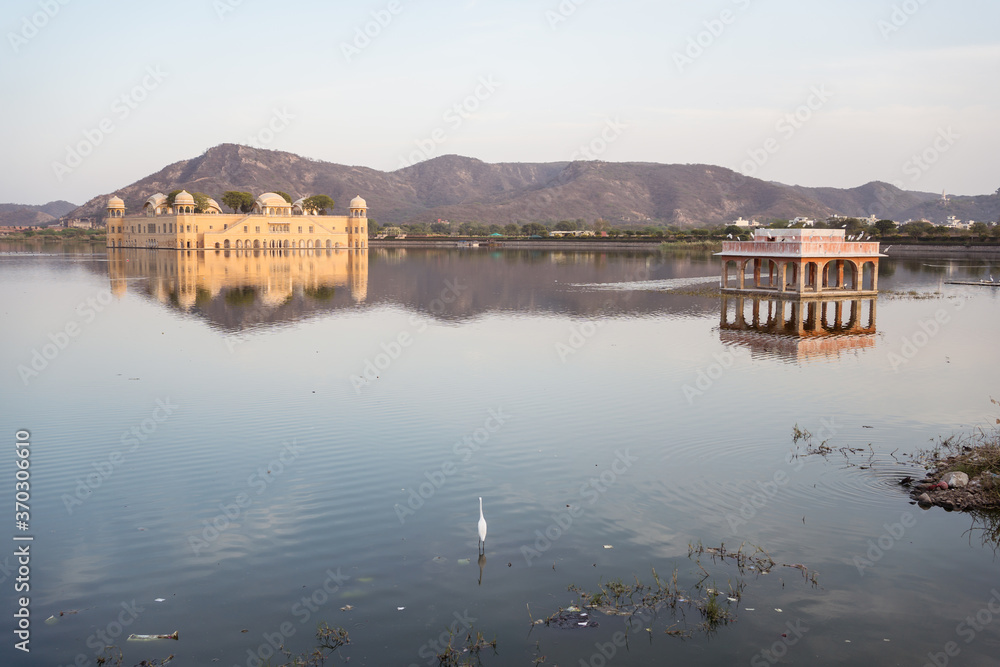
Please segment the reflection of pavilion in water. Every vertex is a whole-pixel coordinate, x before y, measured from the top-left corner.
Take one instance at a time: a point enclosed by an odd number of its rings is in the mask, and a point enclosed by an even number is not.
[[[332,297],[335,287],[348,286],[354,303],[363,302],[367,297],[368,269],[368,251],[363,249],[303,250],[184,250],[172,253],[161,253],[142,249],[108,248],[110,288],[117,296],[126,294],[130,280],[147,279],[149,288],[143,290],[162,303],[187,311],[209,305],[221,295],[228,304],[261,306],[272,308],[286,304],[298,294],[304,294],[318,300],[326,300]]]
[[[733,295],[723,294],[721,298],[720,337],[723,342],[748,347],[752,351],[798,360],[837,355],[844,351],[875,347],[876,297],[845,297],[821,299],[802,299],[794,295],[782,296]]]

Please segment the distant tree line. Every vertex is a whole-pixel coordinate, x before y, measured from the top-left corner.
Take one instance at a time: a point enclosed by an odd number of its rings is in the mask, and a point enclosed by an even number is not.
[[[667,241],[714,241],[751,238],[754,228],[737,226],[732,224],[685,228],[673,225],[650,225],[643,227],[616,227],[601,218],[590,223],[582,219],[545,222],[509,223],[505,225],[481,223],[477,221],[454,223],[439,222],[406,224],[383,227],[373,220],[369,220],[369,236],[383,235],[386,229],[396,230],[408,236],[430,236],[487,237],[498,234],[504,237],[549,237],[554,232],[587,231],[596,236],[615,238],[646,238]],[[922,221],[910,222],[900,225],[886,218],[872,223],[865,219],[837,217],[816,221],[808,227],[816,229],[844,228],[846,236],[884,240],[907,238],[933,240],[950,239],[954,240],[987,241],[1000,240],[1000,224],[973,223],[968,231]],[[760,227],[774,229],[804,227],[803,223],[792,224],[788,219],[773,219]]]

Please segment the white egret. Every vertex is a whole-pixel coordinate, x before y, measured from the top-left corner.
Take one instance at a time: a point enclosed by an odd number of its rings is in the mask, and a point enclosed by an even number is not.
[[[480,516],[478,524],[478,529],[479,539],[482,545],[483,553],[485,549],[485,542],[487,531],[487,524],[483,514],[482,501],[482,497],[479,497],[480,509]]]

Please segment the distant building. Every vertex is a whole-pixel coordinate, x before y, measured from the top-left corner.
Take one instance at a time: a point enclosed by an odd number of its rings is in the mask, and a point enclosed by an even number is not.
[[[958,229],[967,230],[971,227],[972,221],[963,222],[954,215],[951,215],[946,218],[944,225],[945,226],[951,229]]]
[[[743,219],[741,215],[737,220],[734,221],[730,224],[743,228],[755,228],[760,226],[759,222],[755,220],[750,220],[750,221]]]
[[[76,219],[71,219],[65,222],[65,228],[91,229],[97,229],[101,227],[93,219],[84,219],[74,218]]]
[[[789,225],[792,226],[800,224],[804,227],[811,227],[815,224],[815,220],[805,217],[800,216],[790,220]]]
[[[123,200],[116,196],[108,201],[106,222],[108,247],[133,247],[170,249],[347,248],[367,248],[367,203],[359,196],[350,201],[348,215],[334,215],[320,216],[306,209],[302,199],[290,204],[282,196],[275,193],[265,193],[257,197],[250,214],[224,214],[216,201],[209,198],[205,212],[195,213],[196,204],[193,195],[182,190],[169,206],[165,195],[157,193],[147,199],[140,215],[127,215]]]

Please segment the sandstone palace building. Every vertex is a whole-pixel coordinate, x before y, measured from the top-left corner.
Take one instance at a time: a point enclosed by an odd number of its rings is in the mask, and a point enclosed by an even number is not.
[[[106,225],[108,247],[178,249],[367,248],[367,204],[359,195],[350,201],[348,215],[319,215],[305,208],[303,198],[290,204],[278,193],[265,193],[257,197],[250,214],[224,214],[214,199],[209,199],[206,212],[196,213],[193,194],[181,190],[170,206],[162,193],[155,194],[146,201],[140,214],[127,216],[124,201],[115,195],[108,201]]]

